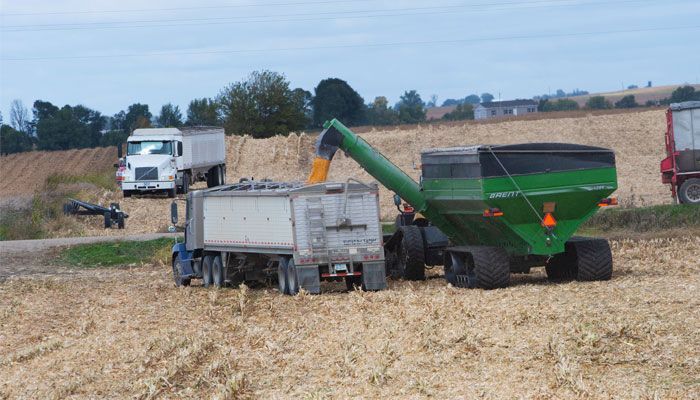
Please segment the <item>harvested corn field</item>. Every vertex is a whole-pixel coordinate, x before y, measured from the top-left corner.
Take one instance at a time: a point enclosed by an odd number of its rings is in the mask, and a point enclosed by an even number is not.
[[[395,128],[386,130],[357,129],[361,136],[405,171],[417,179],[421,173],[416,167],[420,160],[420,151],[426,148],[478,144],[501,144],[525,142],[568,142],[608,147],[616,151],[619,189],[615,194],[623,206],[638,206],[671,203],[670,189],[660,182],[658,162],[664,157],[664,142],[665,116],[663,110],[553,119],[529,120],[513,120],[484,123],[469,122]],[[256,140],[246,136],[227,136],[227,180],[232,183],[241,177],[268,178],[276,180],[305,180],[309,173],[314,155],[315,135],[302,134]],[[111,165],[116,154],[115,148],[44,153],[36,152],[16,155],[2,159],[2,176],[10,176],[0,183],[0,197],[31,193],[41,188],[53,165],[52,160],[59,160],[60,171],[82,174]],[[97,189],[85,194],[85,200],[107,205],[111,202],[119,202],[124,210],[130,214],[125,230],[105,230],[99,218],[83,217],[79,219],[83,235],[119,235],[137,233],[165,232],[169,223],[169,199],[161,196],[138,198],[122,198],[121,193]],[[374,180],[354,161],[338,151],[330,169],[329,179],[343,181],[351,176],[366,181]],[[393,220],[396,211],[389,191],[380,187],[381,216],[383,220]],[[50,234],[59,237],[66,232],[56,231]],[[38,172],[31,172],[30,164],[35,165]],[[205,187],[202,182],[194,188]]]
[[[273,289],[235,289],[173,288],[169,265],[147,265],[121,269],[74,270],[54,266],[54,272],[11,278],[0,286],[0,398],[312,398],[380,397],[389,398],[700,398],[700,300],[697,295],[700,280],[700,236],[686,238],[612,241],[616,269],[612,281],[588,283],[548,283],[543,273],[514,276],[511,288],[488,291],[449,288],[435,270],[427,282],[392,282],[389,291],[342,293],[341,285],[324,296],[281,296]],[[15,258],[13,263],[52,265],[50,253],[44,260]]]

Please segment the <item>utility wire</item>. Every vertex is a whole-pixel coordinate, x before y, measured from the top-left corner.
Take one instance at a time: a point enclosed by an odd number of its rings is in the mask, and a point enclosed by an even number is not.
[[[465,11],[478,12],[549,7],[573,7],[608,4],[608,1],[596,1],[584,3],[570,3],[571,0],[542,0],[540,1],[488,3],[464,5],[406,8],[375,10],[341,11],[331,12],[248,16],[175,19],[145,20],[123,21],[50,24],[18,25],[5,26],[0,32],[23,32],[107,29],[120,29],[209,25],[262,23],[279,22],[306,22],[326,19],[331,14],[336,19],[357,19],[405,16],[416,16],[457,13],[460,9],[471,8]],[[616,3],[638,3],[651,2],[656,0],[623,0]],[[477,10],[473,8],[486,6],[502,6],[497,8]],[[288,17],[313,16],[318,18],[290,18]],[[551,4],[555,1],[570,2],[563,4]],[[123,25],[125,24],[143,24],[141,25]],[[397,10],[401,13],[391,13]],[[514,7],[504,7],[509,5]],[[177,22],[172,24],[168,22]]]
[[[528,34],[461,39],[434,40],[428,41],[410,41],[367,44],[357,44],[301,47],[272,48],[262,49],[234,49],[222,50],[163,52],[120,54],[105,54],[74,56],[1,58],[0,61],[5,62],[54,60],[85,59],[148,57],[198,55],[232,54],[243,53],[296,51],[359,48],[373,48],[415,45],[454,44],[509,40],[535,39],[563,37],[577,37],[633,33],[656,32],[700,29],[700,24],[691,26],[648,28],[621,30],[595,31],[570,33],[546,34]]]
[[[113,10],[99,10],[69,11],[41,12],[37,12],[1,13],[0,17],[29,16],[52,15],[90,14],[132,13],[141,12],[168,11],[185,11],[196,10],[219,9],[253,8],[262,7],[291,6],[337,4],[363,2],[371,2],[375,0],[336,0],[334,1],[314,1],[273,3],[261,4],[247,4],[231,5],[209,6],[157,8],[135,9]]]

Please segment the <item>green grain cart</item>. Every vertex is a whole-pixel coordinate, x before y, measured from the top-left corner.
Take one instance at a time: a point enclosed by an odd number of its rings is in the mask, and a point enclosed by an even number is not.
[[[388,271],[408,279],[424,279],[426,266],[443,265],[446,279],[455,286],[465,287],[496,288],[508,286],[511,272],[528,273],[532,267],[545,266],[549,279],[608,280],[612,273],[612,258],[609,243],[605,239],[572,237],[578,227],[601,207],[617,204],[615,199],[607,197],[617,189],[615,156],[612,150],[597,147],[558,143],[533,143],[510,145],[486,145],[425,150],[421,153],[422,179],[417,183],[352,131],[335,119],[323,125],[325,129],[316,141],[317,156],[309,182],[324,181],[333,155],[340,148],[388,189],[396,193],[395,199],[398,209],[403,198],[416,213],[403,213],[415,218],[397,218],[397,231],[385,239]]]

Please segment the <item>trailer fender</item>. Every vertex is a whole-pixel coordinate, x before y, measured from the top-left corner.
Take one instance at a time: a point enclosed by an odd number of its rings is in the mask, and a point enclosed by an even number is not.
[[[176,256],[180,255],[181,264],[183,269],[181,273],[183,278],[194,277],[195,273],[193,269],[193,253],[186,250],[185,243],[176,243],[172,248],[172,260],[174,260]]]

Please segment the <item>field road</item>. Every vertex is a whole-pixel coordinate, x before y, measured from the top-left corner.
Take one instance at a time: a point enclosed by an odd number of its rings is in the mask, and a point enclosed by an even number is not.
[[[124,236],[111,236],[77,237],[30,240],[0,241],[0,281],[12,276],[37,274],[44,275],[75,273],[72,269],[46,265],[45,259],[52,257],[51,250],[55,248],[60,247],[91,243],[121,241],[128,240],[143,241],[166,237],[175,238],[179,233],[157,233],[153,234],[143,234]]]

